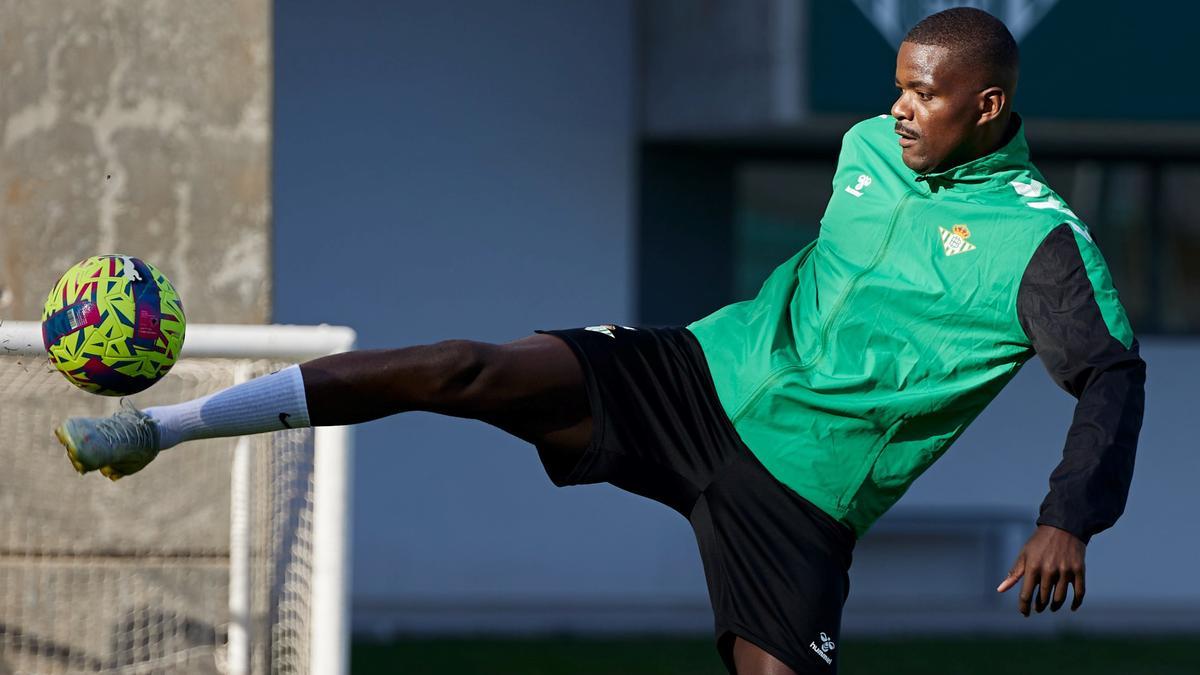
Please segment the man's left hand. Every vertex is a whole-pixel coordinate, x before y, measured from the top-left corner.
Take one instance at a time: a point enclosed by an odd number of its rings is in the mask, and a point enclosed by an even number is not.
[[[1039,525],[1035,533],[1024,545],[1007,577],[996,590],[1002,593],[1014,586],[1021,578],[1025,578],[1019,596],[1019,612],[1029,617],[1031,604],[1036,593],[1036,611],[1041,613],[1049,603],[1051,611],[1056,611],[1065,603],[1068,585],[1074,584],[1074,597],[1071,607],[1071,611],[1076,611],[1083,601],[1085,590],[1085,569],[1084,560],[1086,549],[1084,542],[1067,531],[1046,525]]]

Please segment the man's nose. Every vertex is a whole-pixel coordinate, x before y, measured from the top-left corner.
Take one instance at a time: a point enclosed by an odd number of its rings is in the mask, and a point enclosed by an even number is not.
[[[910,120],[912,119],[910,106],[907,104],[905,94],[901,94],[896,100],[891,108],[891,115],[898,120]]]

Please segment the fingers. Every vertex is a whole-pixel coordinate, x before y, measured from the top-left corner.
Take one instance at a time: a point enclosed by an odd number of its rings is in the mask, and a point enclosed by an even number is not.
[[[1023,581],[1019,598],[1018,609],[1022,615],[1029,617],[1031,608],[1041,613],[1049,606],[1052,611],[1058,611],[1065,603],[1070,585],[1075,587],[1075,596],[1072,606],[1073,612],[1080,606],[1084,592],[1084,558],[1086,544],[1076,536],[1066,531],[1048,526],[1040,526],[1019,554],[1017,564],[997,589],[1002,592],[1013,586],[1023,574]]]
[[[1074,596],[1070,611],[1076,611],[1082,603],[1085,593],[1085,571],[1082,567],[1076,574],[1074,580]]]
[[[1070,584],[1073,578],[1070,572],[1061,572],[1059,578],[1050,606],[1050,610],[1054,612],[1058,611],[1065,602]]]
[[[1074,597],[1071,607],[1072,612],[1077,610],[1082,603],[1085,592],[1084,570],[1073,571],[1069,569],[1057,570],[1046,570],[1035,568],[1026,571],[1019,599],[1019,612],[1029,617],[1031,608],[1040,614],[1048,607],[1053,611],[1058,611],[1065,603],[1069,587],[1074,586]]]
[[[111,466],[104,466],[99,469],[100,473],[106,477],[111,481],[117,481],[125,475]]]
[[[1028,617],[1030,614],[1031,603],[1035,592],[1040,582],[1040,571],[1035,569],[1028,571],[1025,577],[1019,597],[1019,602],[1018,609],[1021,614]]]
[[[1014,586],[1022,577],[1024,573],[1024,556],[1019,556],[1016,562],[1006,577],[997,588],[997,592],[1003,593]]]
[[[1042,570],[1039,586],[1039,592],[1036,597],[1035,610],[1039,613],[1043,612],[1050,602],[1051,594],[1055,591],[1055,587],[1059,580],[1059,574],[1057,570]]]
[[[996,588],[997,592],[1003,593],[1015,585],[1019,581],[1023,574],[1015,573],[1010,573],[1008,577]]]

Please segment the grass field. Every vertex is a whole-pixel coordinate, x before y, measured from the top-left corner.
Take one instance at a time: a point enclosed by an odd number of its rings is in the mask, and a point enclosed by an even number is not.
[[[726,675],[711,641],[703,639],[653,638],[604,639],[566,638],[518,640],[480,639],[404,639],[383,643],[358,642],[353,645],[351,673],[357,675],[570,675]],[[1088,638],[1032,639],[1008,638],[912,639],[890,641],[847,639],[839,672],[848,675],[1200,675],[1200,636],[1163,639],[1104,639]]]

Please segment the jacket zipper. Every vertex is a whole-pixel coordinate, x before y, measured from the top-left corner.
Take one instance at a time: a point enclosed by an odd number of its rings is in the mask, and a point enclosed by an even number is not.
[[[803,362],[785,365],[775,369],[762,381],[737,409],[731,417],[731,422],[736,423],[782,375],[792,371],[806,369],[812,366],[824,353],[829,332],[835,320],[851,294],[857,289],[859,281],[881,262],[892,237],[901,208],[915,193],[907,192],[894,208],[884,235],[883,242],[871,261],[861,270],[853,276],[832,307],[822,326],[817,347],[811,358]]]
[[[839,300],[839,311],[843,300],[847,300],[858,288],[857,282],[881,262],[892,237],[901,208],[915,193],[909,192],[898,203],[893,211],[882,245],[871,263],[857,274]],[[844,509],[853,495],[874,466],[887,443],[881,443],[859,466],[856,471],[854,480],[842,491],[836,502],[839,509]],[[824,349],[833,317],[823,326],[820,348]]]
[[[894,208],[882,243],[870,263],[853,276],[842,293],[838,298],[822,326],[820,337],[816,353],[809,361],[801,365],[807,367],[817,360],[825,351],[829,332],[835,320],[850,297],[858,288],[860,280],[875,269],[882,260],[890,243],[901,208],[915,194],[909,191],[901,199]]]

